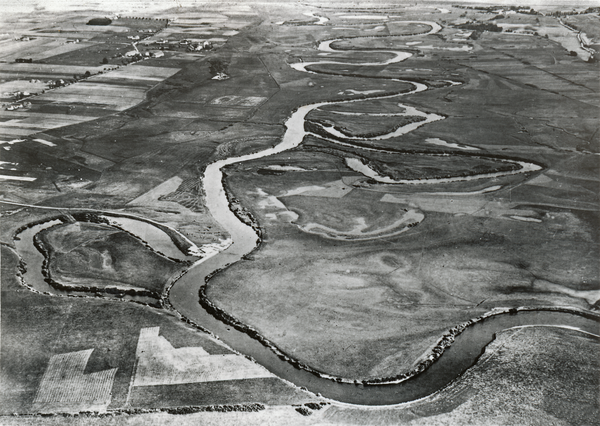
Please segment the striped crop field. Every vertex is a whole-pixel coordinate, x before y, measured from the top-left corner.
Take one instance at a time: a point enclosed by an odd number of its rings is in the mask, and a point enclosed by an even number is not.
[[[163,67],[136,65],[131,65],[131,66],[120,68],[113,72],[92,78],[90,81],[102,80],[104,78],[121,78],[125,80],[145,78],[151,79],[154,81],[160,81],[173,75],[179,71],[179,68]]]
[[[18,58],[31,58],[37,61],[45,59],[65,53],[82,49],[94,45],[93,43],[72,43],[66,44],[62,42],[47,38],[40,38],[27,43],[21,42],[14,42],[14,46],[12,46],[8,49],[2,49],[2,53],[0,55],[0,59],[7,62],[13,62]]]
[[[3,109],[0,113],[0,140],[26,136],[47,130],[88,121],[131,108],[145,99],[146,92],[155,85],[178,72],[178,68],[131,65],[106,73],[94,75],[88,79],[35,96],[27,99],[33,105],[29,108],[22,108],[11,111]],[[6,73],[17,73],[23,78],[46,78],[47,74],[54,75],[53,80],[63,75],[82,74],[89,70],[98,71],[88,67],[36,64],[0,64],[0,78]]]
[[[33,403],[33,411],[42,413],[49,412],[105,411],[111,400],[111,391],[117,369],[115,368],[88,374],[84,374],[85,368],[94,349],[85,350],[52,356],[50,360]]]
[[[8,140],[44,131],[44,130],[59,127],[75,124],[92,119],[94,117],[64,114],[38,113],[22,109],[14,111],[7,111],[1,108],[0,113],[0,140]]]

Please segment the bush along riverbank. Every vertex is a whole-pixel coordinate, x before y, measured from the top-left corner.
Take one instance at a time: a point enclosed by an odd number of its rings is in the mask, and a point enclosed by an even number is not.
[[[39,417],[44,418],[60,417],[67,418],[104,418],[125,415],[136,415],[156,413],[165,413],[175,415],[182,415],[203,412],[259,412],[266,409],[265,405],[258,403],[245,403],[241,404],[216,405],[196,406],[165,407],[161,408],[133,408],[109,410],[105,412],[93,411],[84,411],[73,413],[64,412],[50,413],[14,414],[6,417],[33,418]]]
[[[259,245],[262,239],[262,229],[261,229],[258,221],[252,213],[245,207],[242,204],[237,198],[232,195],[232,192],[226,180],[227,174],[223,171],[223,180],[222,185],[228,200],[229,208],[239,220],[254,230],[258,238],[257,242],[257,246]]]

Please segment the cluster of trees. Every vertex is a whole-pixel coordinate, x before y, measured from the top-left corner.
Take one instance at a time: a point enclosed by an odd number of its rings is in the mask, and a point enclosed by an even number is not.
[[[86,71],[84,74],[80,75],[75,74],[73,75],[73,79],[74,81],[78,81],[80,80],[89,78],[92,75],[90,71]]]
[[[178,415],[198,413],[199,412],[258,412],[266,409],[263,404],[257,403],[244,403],[242,404],[218,405],[194,406],[168,407],[156,408],[133,408],[112,410],[108,412],[84,411],[77,413],[40,413],[35,415],[42,417],[83,417],[87,418],[94,417],[100,418],[107,417],[112,417],[123,414],[130,415],[135,415],[151,413],[165,413]]]
[[[472,30],[481,32],[485,31],[494,32],[502,32],[502,28],[496,24],[491,22],[471,22],[459,25],[456,25],[455,28],[462,29]]]
[[[139,20],[147,20],[160,21],[164,21],[168,22],[168,19],[166,18],[158,18],[140,17],[134,17],[124,16],[126,17],[121,17],[118,19],[124,20],[122,19]]]
[[[308,409],[304,407],[298,407],[294,409],[300,414],[304,416],[308,416],[313,413]]]
[[[208,60],[209,64],[209,71],[212,76],[216,76],[222,74],[226,74],[229,64],[221,59],[219,58],[212,58]]]
[[[109,25],[113,22],[110,18],[104,17],[102,18],[93,18],[88,21],[86,25],[101,26]]]
[[[513,11],[524,14],[541,15],[541,13],[530,7],[526,6],[471,6],[457,5],[453,5],[453,7],[463,9],[475,10],[490,13],[496,13],[499,9]]]
[[[587,9],[580,11],[570,10],[572,11],[554,11],[548,14],[551,16],[556,16],[558,17],[563,16],[576,15],[587,14],[596,13],[600,13],[600,7],[588,7]]]
[[[110,223],[108,219],[96,213],[90,212],[76,212],[71,214],[76,221],[87,222],[110,225]]]

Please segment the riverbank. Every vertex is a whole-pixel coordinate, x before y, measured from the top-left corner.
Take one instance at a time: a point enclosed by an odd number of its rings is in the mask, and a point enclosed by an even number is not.
[[[31,289],[49,295],[90,297],[100,296],[118,300],[127,300],[157,308],[162,308],[161,295],[171,283],[177,280],[185,271],[189,265],[189,261],[170,258],[154,249],[152,245],[126,230],[114,225],[101,213],[91,213],[86,211],[44,218],[19,227],[14,234],[14,240],[26,270],[21,277],[22,283]],[[72,271],[76,275],[66,280],[56,276],[56,258],[59,254],[48,240],[47,232],[78,223],[98,224],[114,230],[130,240],[134,244],[129,251],[121,242],[113,246],[108,240],[101,258],[96,259],[102,263],[109,261],[108,265],[97,265],[97,278],[91,280],[89,285],[81,284],[95,267],[91,264],[81,270],[82,279],[73,279],[79,272]],[[121,269],[118,265],[123,262],[128,262],[125,258],[131,259],[132,255],[139,262],[144,263],[143,259],[153,256],[162,262],[171,264],[175,270],[167,273],[164,282],[161,278],[159,288],[143,288],[149,284],[140,274],[129,274],[129,279],[141,279],[140,285],[114,284],[112,279],[105,286],[94,284],[97,280],[106,281],[102,271],[105,267],[108,272],[114,273]],[[142,257],[135,257],[135,250],[141,250]],[[127,272],[136,266],[130,265],[123,269]],[[79,238],[85,242],[85,233],[80,233]],[[162,267],[153,263],[153,267],[157,267],[164,274]],[[127,250],[121,255],[117,254],[119,250]],[[149,272],[148,267],[141,275]],[[117,265],[112,265],[113,259]]]
[[[264,336],[256,329],[249,325],[244,323],[222,309],[212,302],[206,293],[207,285],[200,287],[199,303],[204,309],[216,318],[259,342],[274,353],[282,360],[297,368],[308,372],[320,378],[346,384],[363,385],[383,385],[398,384],[415,377],[424,371],[441,358],[445,351],[450,348],[458,336],[471,327],[488,319],[502,315],[514,315],[525,312],[555,312],[580,316],[600,323],[600,312],[596,312],[566,307],[534,307],[496,308],[477,317],[464,322],[453,327],[443,334],[433,346],[416,360],[412,369],[396,376],[359,380],[352,378],[331,375],[313,368],[288,355],[275,344]],[[204,278],[207,284],[213,276],[223,272],[223,270],[216,270]]]

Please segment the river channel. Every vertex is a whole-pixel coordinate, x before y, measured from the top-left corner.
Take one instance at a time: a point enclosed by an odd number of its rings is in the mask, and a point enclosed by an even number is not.
[[[542,311],[495,315],[468,327],[456,339],[454,343],[439,359],[423,372],[399,383],[371,385],[343,383],[294,366],[283,356],[247,334],[221,321],[208,312],[198,303],[200,290],[213,272],[234,263],[256,248],[259,241],[258,233],[250,226],[244,223],[231,211],[223,183],[222,169],[229,165],[252,160],[283,152],[299,145],[308,133],[304,128],[305,118],[309,112],[326,105],[359,102],[375,99],[402,97],[429,89],[424,84],[405,81],[415,88],[408,92],[389,95],[371,96],[341,101],[319,102],[299,107],[291,115],[285,124],[287,129],[280,143],[274,147],[256,153],[219,160],[207,166],[203,180],[207,207],[212,215],[231,236],[233,242],[228,248],[214,256],[202,259],[174,284],[169,294],[170,303],[180,314],[213,333],[237,351],[250,356],[278,376],[334,400],[356,404],[373,405],[395,404],[420,398],[438,390],[460,375],[473,364],[496,333],[507,328],[524,325],[565,325],[598,334],[598,322],[581,316],[558,312]],[[379,66],[401,61],[411,57],[410,52],[391,52],[393,57],[383,62],[360,64],[364,66]],[[323,61],[290,64],[296,71],[315,73],[307,68],[314,64],[346,64],[342,62]],[[539,166],[530,163],[520,162],[520,174],[539,170]],[[436,116],[423,122],[410,124],[409,132],[427,123],[444,117]],[[320,50],[327,52],[334,51],[330,45],[337,40],[330,40],[320,44]],[[439,31],[440,27],[434,23],[427,23],[432,27],[428,34]],[[490,175],[472,176],[472,180]],[[402,131],[395,130],[396,135]],[[499,172],[495,177],[503,175]]]
[[[221,340],[240,353],[250,356],[277,376],[331,399],[354,404],[371,405],[389,405],[417,399],[428,395],[444,387],[475,363],[487,344],[493,340],[495,333],[508,328],[525,325],[552,325],[573,327],[594,334],[598,334],[598,321],[579,315],[553,311],[521,311],[517,313],[494,315],[467,327],[437,361],[422,372],[407,379],[385,384],[358,384],[341,382],[324,374],[319,375],[307,368],[297,368],[277,352],[275,345],[269,347],[247,334],[223,322],[205,310],[199,303],[199,294],[206,281],[214,272],[234,263],[256,248],[260,241],[256,230],[243,222],[232,212],[223,183],[223,168],[229,165],[261,158],[297,147],[308,133],[304,127],[306,115],[321,106],[407,96],[429,88],[424,84],[405,81],[415,87],[409,92],[366,97],[341,101],[324,101],[302,106],[296,109],[286,121],[286,132],[278,145],[256,153],[220,160],[206,166],[203,182],[207,207],[211,214],[230,235],[232,243],[226,249],[206,256],[197,262],[172,286],[168,295],[171,306],[184,317],[218,336]],[[28,229],[20,234],[17,249],[27,260],[30,277],[34,278],[38,291],[55,294],[63,294],[44,282],[41,273],[43,257],[32,244],[34,234],[54,224],[49,222]],[[379,66],[404,60],[412,56],[406,52],[387,52],[394,55],[391,59],[378,63],[360,64],[367,66]],[[299,72],[314,72],[307,69],[311,64],[345,64],[342,62],[325,61],[290,65]],[[444,117],[433,115],[423,122],[409,124],[405,131],[411,131],[420,126]],[[535,165],[523,162],[518,172],[525,173],[537,170]],[[331,45],[335,39],[320,44],[321,51],[333,51]],[[432,27],[428,34],[439,31],[440,27],[434,23],[428,23]],[[168,251],[168,241],[161,241],[161,250]],[[131,223],[117,220],[122,226]],[[472,179],[490,177],[483,174]],[[149,237],[157,232],[148,232]]]

